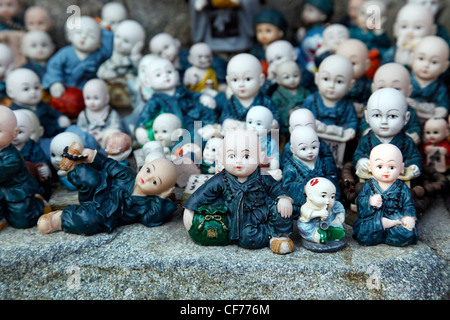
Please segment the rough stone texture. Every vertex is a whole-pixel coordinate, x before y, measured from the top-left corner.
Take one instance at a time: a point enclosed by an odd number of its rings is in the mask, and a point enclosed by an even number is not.
[[[194,244],[183,227],[181,210],[168,222],[161,227],[147,228],[138,224],[121,227],[110,234],[101,234],[89,237],[68,234],[61,232],[41,236],[36,227],[25,230],[19,230],[8,227],[0,232],[0,299],[178,299],[182,300],[239,299],[283,300],[288,299],[359,299],[363,300],[392,299],[448,299],[449,271],[448,267],[450,218],[441,200],[437,200],[420,222],[420,242],[416,245],[400,248],[383,245],[363,248],[351,238],[351,226],[346,228],[348,245],[343,250],[333,253],[314,253],[303,248],[298,234],[293,237],[296,249],[292,254],[281,256],[272,253],[269,248],[257,250],[246,250],[233,245],[222,247],[205,247]]]

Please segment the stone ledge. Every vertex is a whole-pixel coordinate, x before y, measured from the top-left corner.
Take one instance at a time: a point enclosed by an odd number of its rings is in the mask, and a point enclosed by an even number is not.
[[[421,241],[417,245],[401,248],[386,246],[364,247],[357,244],[351,237],[351,227],[347,227],[347,247],[341,251],[333,253],[315,253],[302,248],[299,236],[292,237],[297,248],[294,253],[284,256],[273,254],[270,249],[248,250],[232,245],[224,247],[202,247],[192,242],[182,224],[182,210],[178,211],[170,221],[160,227],[148,228],[138,224],[121,227],[110,234],[101,234],[89,237],[68,234],[61,232],[41,236],[36,227],[25,230],[18,230],[8,227],[0,232],[0,299],[186,299],[191,300],[254,299],[269,300],[302,299],[358,299],[362,300],[391,299],[425,300],[448,299],[449,271],[448,263],[450,219],[442,201],[437,200],[419,223]]]

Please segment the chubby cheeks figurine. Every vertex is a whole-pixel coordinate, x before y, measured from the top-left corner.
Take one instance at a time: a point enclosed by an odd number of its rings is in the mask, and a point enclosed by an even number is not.
[[[226,132],[221,152],[224,168],[221,172],[216,174],[199,187],[189,198],[185,204],[183,222],[190,234],[199,228],[201,221],[196,216],[201,214],[203,208],[207,207],[209,211],[220,212],[220,207],[225,206],[226,213],[221,221],[226,217],[229,222],[222,230],[229,230],[228,239],[241,247],[249,249],[257,249],[270,246],[273,252],[280,254],[291,253],[295,248],[289,236],[292,232],[292,200],[285,189],[269,175],[261,173],[260,160],[264,155],[261,151],[258,136],[253,132],[246,130],[235,130]]]
[[[2,200],[0,204],[0,226],[3,227],[9,225],[15,228],[29,228],[35,226],[39,217],[43,214],[45,203],[42,196],[38,195],[39,189],[37,181],[30,173],[20,152],[12,143],[18,131],[16,118],[12,110],[4,106],[0,106],[0,196]]]
[[[118,226],[134,223],[141,223],[148,227],[159,226],[169,219],[178,206],[168,198],[173,192],[177,177],[175,165],[167,159],[158,159],[144,165],[137,174],[130,168],[91,149],[84,149],[76,144],[72,144],[68,150],[69,157],[66,168],[69,181],[78,188],[79,205],[70,205],[62,210],[53,211],[42,216],[39,220],[37,226],[42,235],[61,230],[68,233],[91,235],[104,232],[110,233]]]
[[[176,115],[169,113],[163,113],[155,118],[153,125],[153,136],[154,140],[159,142],[163,145],[166,156],[170,158],[172,149],[182,134],[182,124],[180,119]]]
[[[441,173],[445,173],[450,167],[450,142],[447,140],[449,136],[449,127],[446,119],[440,118],[433,118],[426,121],[424,127],[424,139],[425,143],[423,146],[423,152],[425,156],[425,160],[424,163],[434,168]]]
[[[28,31],[41,30],[39,31],[50,32],[53,26],[52,20],[50,15],[48,11],[44,8],[39,6],[31,6],[25,10],[24,16],[24,20],[25,26]]]
[[[408,121],[410,116],[405,96],[402,92],[393,88],[383,88],[375,91],[369,99],[365,113],[365,118],[371,129],[366,135],[362,136],[358,143],[357,147],[353,156],[353,161],[356,171],[356,173],[359,177],[370,176],[369,158],[371,150],[376,146],[383,143],[389,143],[398,147],[402,151],[405,171],[399,178],[408,181],[420,176],[422,168],[422,158],[414,142],[404,131],[404,127]]]
[[[54,52],[55,48],[53,41],[48,33],[44,31],[40,30],[33,30],[25,33],[22,39],[22,43],[21,50],[22,54],[27,58],[27,62],[21,67],[29,68],[37,73],[41,80],[45,72],[46,68],[46,64],[48,60]]]
[[[353,227],[353,238],[357,240],[360,244],[369,246],[383,243],[394,246],[404,246],[417,243],[418,233],[416,225],[416,208],[410,191],[406,184],[398,179],[404,168],[402,153],[397,147],[391,144],[383,143],[373,148],[370,153],[370,161],[369,166],[372,173],[373,177],[366,181],[360,191],[357,198],[357,217],[354,222]]]
[[[427,36],[422,38],[415,48],[412,57],[411,72],[411,81],[413,88],[410,98],[410,104],[418,113],[419,119],[424,120],[433,117],[447,117],[449,106],[449,98],[446,86],[440,76],[448,69],[449,63],[449,45],[441,38],[437,36]]]
[[[167,33],[163,32],[164,33],[159,33],[152,37],[149,43],[149,49],[150,53],[158,55],[162,58],[167,59],[173,63],[176,68],[180,67],[180,62],[179,55],[181,44],[179,40],[175,38],[171,35]]]
[[[314,177],[305,184],[306,203],[301,206],[301,213],[299,218],[297,224],[302,240],[302,244],[308,249],[312,251],[325,252],[333,252],[341,249],[346,245],[345,237],[345,233],[343,225],[345,220],[345,211],[344,207],[340,202],[336,200],[336,187],[332,182],[323,177]]]
[[[202,92],[206,88],[212,89],[218,91],[218,82],[215,70],[211,67],[213,60],[213,52],[207,43],[197,43],[192,45],[189,51],[188,61],[191,65],[184,73],[183,84],[191,90],[193,91]]]

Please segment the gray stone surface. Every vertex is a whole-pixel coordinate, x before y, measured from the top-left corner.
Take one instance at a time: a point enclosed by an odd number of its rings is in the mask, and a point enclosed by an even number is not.
[[[351,237],[351,227],[347,226],[347,245],[343,250],[333,253],[314,253],[303,248],[297,235],[293,237],[296,249],[292,254],[280,256],[272,253],[270,249],[248,250],[232,245],[224,247],[204,247],[194,244],[183,227],[181,210],[167,223],[160,227],[148,228],[138,224],[121,227],[110,234],[101,234],[89,237],[68,234],[61,232],[41,236],[36,227],[25,230],[19,230],[8,227],[0,232],[0,299],[179,299],[183,300],[224,299],[258,299],[267,300],[306,299],[355,300],[423,299],[427,300],[448,299],[449,273],[448,263],[450,219],[442,201],[438,199],[420,222],[420,241],[417,245],[401,248],[386,246],[364,247],[357,244]]]

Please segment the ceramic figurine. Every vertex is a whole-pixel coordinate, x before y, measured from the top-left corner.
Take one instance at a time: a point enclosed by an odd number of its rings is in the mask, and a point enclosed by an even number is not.
[[[97,76],[105,81],[114,83],[114,82],[122,80],[121,82],[125,84],[127,76],[132,76],[136,74],[139,62],[142,56],[141,52],[144,46],[145,36],[145,31],[142,25],[138,22],[134,20],[123,20],[115,26],[114,37],[114,47],[111,57],[100,65],[97,72]]]
[[[12,99],[12,103],[10,107],[12,110],[23,109],[28,109],[34,111],[39,118],[41,124],[44,128],[44,138],[51,138],[65,130],[71,123],[68,117],[54,109],[42,100],[42,96],[41,83],[38,75],[32,70],[25,68],[18,68],[11,72],[6,79],[6,84],[8,96]]]
[[[320,64],[319,69],[315,76],[315,81],[318,87],[318,91],[308,96],[305,100],[302,107],[311,110],[319,124],[318,127],[318,132],[347,141],[355,137],[358,121],[354,107],[351,101],[345,98],[346,95],[355,83],[353,68],[352,64],[348,58],[340,55],[331,55]]]
[[[109,2],[104,4],[101,10],[100,25],[108,30],[115,32],[115,29],[120,22],[127,19],[128,15],[128,12],[125,6],[120,2]]]
[[[440,118],[431,118],[425,122],[424,129],[424,139],[425,143],[423,146],[423,151],[425,156],[424,163],[434,168],[441,173],[445,173],[450,167],[450,143],[447,139],[449,136],[449,127],[446,119]]]
[[[41,126],[40,121],[36,113],[31,110],[25,109],[20,109],[20,111],[26,113],[31,122],[32,131],[30,137],[33,141],[38,142],[44,134],[44,129],[42,125]]]
[[[358,16],[360,7],[365,0],[349,0],[347,4],[346,13],[346,15],[341,19],[340,23],[347,27],[349,27],[357,25],[358,21]]]
[[[65,89],[74,88],[78,89],[79,96],[83,96],[81,90],[86,82],[91,79],[96,78],[96,74],[99,66],[111,56],[113,51],[113,33],[103,28],[92,18],[88,16],[80,16],[80,28],[73,27],[72,16],[66,22],[67,37],[70,44],[60,49],[48,60],[46,72],[43,77],[42,82],[43,88],[49,91],[52,97],[58,99],[64,98]]]
[[[261,151],[265,153],[266,159],[262,161],[261,166],[267,170],[277,181],[281,181],[282,175],[280,168],[280,161],[279,138],[278,131],[272,130],[273,122],[273,114],[267,107],[261,106],[253,106],[248,112],[246,118],[246,129],[255,132],[259,138],[261,149]]]
[[[401,91],[407,99],[412,91],[411,79],[410,74],[407,68],[400,64],[394,62],[383,65],[379,67],[374,75],[371,87],[372,92],[384,88],[393,88]],[[410,116],[408,121],[404,128],[405,133],[412,138],[416,145],[420,144],[422,133],[422,125],[420,122],[414,109],[408,105],[408,109]],[[370,128],[364,116],[360,119],[359,130],[362,136],[370,130]]]
[[[222,148],[223,142],[223,138],[213,137],[206,142],[203,152],[202,162],[200,165],[201,172],[204,174],[216,174],[216,162],[218,155],[218,150]]]
[[[289,236],[292,232],[292,200],[281,184],[277,182],[269,175],[263,175],[259,166],[260,159],[264,156],[261,151],[257,135],[251,131],[241,130],[227,131],[224,139],[221,154],[223,158],[224,169],[209,179],[192,194],[185,204],[183,220],[185,226],[194,241],[200,242],[198,231],[201,231],[200,223],[206,219],[206,214],[216,214],[221,221],[229,221],[216,233],[210,229],[208,233],[211,237],[207,244],[214,243],[215,239],[227,231],[227,240],[233,241],[240,247],[251,249],[257,249],[270,246],[273,252],[283,254],[292,252],[294,248],[293,243]]]
[[[343,25],[338,23],[328,25],[323,31],[322,34],[322,43],[320,47],[315,51],[315,65],[318,67],[323,60],[330,55],[336,53],[336,51],[342,42],[349,39],[349,31],[347,27]]]
[[[370,62],[369,51],[366,45],[361,40],[355,39],[348,39],[341,44],[336,51],[337,54],[347,57],[352,62],[354,74],[355,84],[346,95],[346,98],[352,100],[357,114],[358,118],[362,118],[363,114],[363,109],[367,101],[371,94],[371,88],[372,80],[365,74],[370,66]]]
[[[420,4],[406,4],[402,6],[397,14],[393,27],[393,35],[396,39],[396,43],[392,46],[383,54],[382,63],[396,62],[406,66],[409,68],[411,63],[411,56],[415,47],[423,37],[433,35],[436,33],[436,26],[432,12]]]
[[[173,192],[176,179],[175,165],[166,159],[158,159],[143,166],[141,170],[136,174],[129,166],[125,166],[114,160],[92,150],[79,148],[74,144],[69,149],[68,153],[72,163],[68,163],[68,172],[67,176],[70,182],[77,187],[80,205],[70,205],[62,210],[53,211],[42,216],[39,220],[37,226],[39,231],[43,234],[47,234],[61,230],[68,233],[91,235],[104,232],[110,233],[118,226],[134,223],[141,223],[149,228],[161,225],[170,218],[178,206],[168,198]],[[78,159],[77,155],[86,155],[87,158]]]
[[[22,20],[18,16],[20,9],[20,4],[19,0],[0,0],[0,9],[1,7],[0,16],[0,31],[11,30],[20,30],[24,28],[24,24]]]
[[[353,163],[356,170],[356,174],[360,177],[371,177],[371,173],[369,170],[369,158],[371,150],[376,146],[383,143],[389,143],[398,147],[402,151],[405,172],[398,177],[405,181],[409,181],[420,176],[422,169],[422,158],[414,142],[409,136],[404,133],[403,128],[408,121],[410,116],[406,99],[404,94],[398,90],[391,88],[383,88],[375,91],[369,99],[365,113],[365,117],[371,129],[366,135],[362,136],[358,143],[357,147],[353,156]]]
[[[382,243],[394,246],[404,246],[417,243],[418,237],[418,233],[416,225],[416,210],[412,196],[406,184],[399,180],[399,176],[404,169],[402,153],[396,146],[388,143],[383,143],[373,148],[370,153],[370,160],[369,167],[374,177],[365,182],[357,197],[357,217],[353,224],[353,238],[357,240],[359,244],[370,246]]]
[[[104,146],[105,152],[109,158],[113,159],[124,165],[129,165],[127,160],[131,153],[133,149],[132,147],[132,143],[131,139],[129,135],[123,132],[119,131],[115,131],[105,136]]]
[[[27,8],[24,13],[24,20],[25,26],[28,31],[33,31],[37,30],[49,33],[52,30],[53,24],[51,17],[47,9],[43,7],[37,6],[36,5]]]
[[[339,200],[340,192],[338,182],[338,171],[334,161],[328,161],[319,154],[321,145],[321,142],[315,130],[310,126],[297,126],[291,133],[289,147],[292,155],[286,158],[283,168],[283,185],[292,196],[294,200],[294,218],[298,217],[301,206],[306,202],[304,191],[305,186],[308,181],[315,177],[324,177],[332,181],[335,186],[334,194]]]
[[[167,59],[160,58],[150,62],[145,71],[145,79],[147,86],[153,88],[154,92],[152,96],[147,102],[139,116],[135,126],[135,136],[137,141],[142,144],[148,141],[148,133],[152,132],[151,127],[153,120],[162,112],[175,114],[182,122],[182,127],[191,133],[191,137],[195,137],[194,126],[194,121],[202,121],[203,125],[211,124],[216,121],[216,116],[214,110],[216,104],[215,100],[211,96],[191,91],[179,84],[179,75],[173,64]]]
[[[449,99],[446,86],[440,76],[448,69],[449,63],[449,46],[443,39],[437,36],[428,36],[421,39],[414,49],[411,67],[411,81],[413,89],[408,102],[417,112],[419,119],[424,120],[433,117],[447,117],[449,108]]]
[[[6,79],[9,73],[14,69],[15,69],[14,54],[13,52],[6,44],[0,43],[0,97],[0,101],[1,105],[8,106],[11,102],[10,98],[6,95]]]
[[[269,45],[275,41],[283,39],[286,35],[288,24],[286,20],[281,12],[275,9],[271,8],[265,8],[255,15],[253,19],[253,23],[255,31],[256,39],[256,44],[251,48],[250,52],[262,62],[266,62],[266,50]]]
[[[249,109],[256,105],[260,105],[265,106],[270,109],[274,117],[274,128],[279,127],[280,117],[278,110],[272,100],[267,96],[260,92],[261,87],[264,85],[265,79],[260,62],[255,56],[247,53],[242,53],[234,56],[228,63],[227,68],[227,83],[232,93],[231,97],[227,100],[223,108],[220,118],[220,122],[224,128],[234,128],[239,127],[239,123],[245,123],[247,113]]]
[[[306,202],[301,207],[301,214],[297,222],[298,229],[301,236],[303,246],[311,251],[322,252],[334,252],[343,248],[346,244],[344,227],[343,226],[345,219],[345,208],[340,202],[336,200],[336,192],[335,185],[330,181],[323,177],[315,177],[308,181],[305,185]]]
[[[281,121],[280,128],[280,134],[286,137],[289,133],[289,118],[292,111],[301,107],[306,97],[310,95],[310,91],[302,86],[301,83],[302,74],[297,63],[293,61],[284,61],[277,66],[276,71],[276,81],[278,85],[271,97],[280,112]]]
[[[54,52],[55,50],[55,45],[49,34],[47,32],[39,30],[35,30],[26,32],[22,40],[22,54],[26,57],[27,61],[21,68],[28,68],[32,70],[37,73],[41,80],[46,71],[46,66],[47,62]]]
[[[182,126],[181,120],[174,114],[168,113],[162,113],[156,117],[153,123],[152,130],[153,128],[153,139],[160,142],[163,146],[166,157],[170,158],[172,153],[172,149],[179,139],[182,134],[181,130]]]
[[[317,73],[316,56],[316,51],[322,46],[323,40],[322,36],[323,28],[314,28],[308,31],[303,38],[299,45],[297,49],[299,58],[298,59],[300,66],[305,70],[313,74]]]
[[[224,1],[226,5],[217,5],[215,0],[211,1],[199,0],[189,0],[190,15],[191,21],[191,39],[193,43],[204,42],[208,44],[214,52],[223,52],[231,55],[231,54],[250,50],[253,44],[253,40],[255,35],[253,25],[253,18],[261,9],[261,4],[259,0],[240,0]]]
[[[334,1],[332,0],[320,1],[322,0],[307,0],[303,2],[303,6],[301,10],[301,26],[297,29],[296,34],[296,39],[301,42],[308,30],[315,28],[323,29],[326,23],[329,21],[333,14],[334,10]]]
[[[217,91],[219,89],[217,77],[215,70],[211,67],[213,59],[213,53],[210,47],[205,43],[197,43],[192,45],[189,51],[188,60],[192,67],[187,68],[184,74],[183,83],[190,90],[198,92],[202,92],[206,88],[212,89]]]
[[[267,80],[274,81],[276,80],[276,69],[279,64],[287,60],[292,61],[297,61],[298,57],[298,53],[293,45],[289,41],[285,40],[276,40],[266,47],[265,55],[265,60],[268,64],[267,76]]]
[[[2,199],[0,206],[0,224],[4,225],[5,221],[9,225],[15,228],[29,228],[35,226],[38,219],[43,213],[45,204],[42,196],[37,196],[39,188],[36,179],[31,175],[19,150],[11,143],[18,132],[16,119],[12,110],[4,106],[0,106],[0,195]]]

